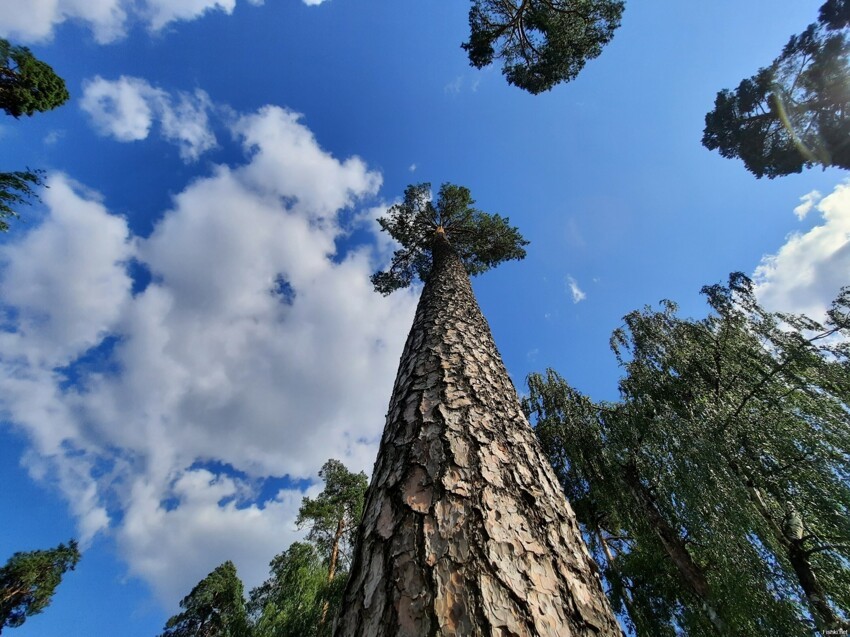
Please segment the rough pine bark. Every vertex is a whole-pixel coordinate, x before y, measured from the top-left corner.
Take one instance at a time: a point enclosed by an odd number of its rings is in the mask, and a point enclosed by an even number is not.
[[[491,636],[506,637],[622,636],[572,512],[552,470],[520,408],[516,391],[500,358],[461,262],[442,233],[434,237],[432,270],[424,288],[402,356],[359,533],[352,568],[335,633],[335,637]]]

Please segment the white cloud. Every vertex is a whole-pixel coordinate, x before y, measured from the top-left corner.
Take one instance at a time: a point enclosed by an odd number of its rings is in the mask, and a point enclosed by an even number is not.
[[[802,221],[815,206],[822,197],[821,192],[814,190],[800,198],[801,204],[794,208],[794,212],[798,219]]]
[[[208,12],[219,10],[229,15],[234,11],[236,4],[236,0],[146,0],[144,4],[144,14],[152,30],[157,31],[172,22],[179,21],[189,21],[199,17]]]
[[[123,142],[137,141],[147,138],[154,124],[158,121],[161,135],[178,146],[181,158],[186,162],[197,160],[202,153],[216,146],[216,139],[210,127],[208,113],[214,108],[205,91],[197,90],[192,94],[180,92],[173,96],[161,89],[152,86],[144,79],[124,76],[112,81],[97,76],[84,82],[80,106],[90,117],[98,133]]]
[[[47,133],[43,139],[43,143],[46,145],[54,145],[60,141],[65,135],[65,130],[52,130]]]
[[[567,285],[571,295],[574,304],[576,304],[586,299],[586,293],[581,290],[579,286],[577,281],[571,276],[567,274],[566,281]]]
[[[809,204],[821,213],[821,222],[807,232],[791,234],[781,248],[774,254],[763,257],[753,276],[760,301],[770,310],[802,313],[819,320],[842,286],[847,285],[850,271],[850,182],[845,182],[836,186],[833,192],[818,201],[811,193],[802,199],[805,203],[794,210],[798,217],[803,217],[796,211]]]
[[[52,37],[55,27],[67,20],[83,22],[91,29],[96,40],[100,43],[108,43],[124,36],[127,16],[127,8],[131,3],[127,0],[29,0],[22,2],[15,0],[1,0],[0,5],[0,35],[22,42],[32,42],[48,40]]]
[[[444,93],[455,95],[458,95],[461,91],[463,86],[464,80],[463,76],[458,76],[444,86]]]
[[[295,113],[269,106],[233,126],[250,157],[241,167],[220,166],[179,193],[148,239],[130,236],[125,220],[109,213],[102,202],[61,175],[52,176],[44,196],[50,215],[17,242],[0,248],[5,268],[1,281],[4,331],[0,332],[0,409],[30,438],[31,450],[24,461],[34,477],[54,482],[66,494],[82,535],[89,537],[110,524],[133,573],[147,579],[162,600],[172,605],[220,561],[233,558],[250,587],[266,574],[268,561],[296,536],[292,524],[302,494],[285,488],[266,501],[257,500],[257,482],[276,476],[313,477],[326,459],[337,457],[355,471],[372,467],[401,348],[413,316],[415,297],[412,292],[383,297],[373,292],[368,278],[377,265],[373,247],[361,246],[339,256],[335,243],[349,231],[340,225],[338,212],[376,194],[381,178],[356,157],[338,160],[322,149]],[[132,257],[155,275],[148,287],[132,296],[126,263]],[[376,208],[354,215],[363,220],[378,213]],[[67,366],[85,356],[88,363]]]
[[[109,81],[97,76],[84,83],[80,106],[91,118],[94,126],[100,134],[114,137],[118,141],[135,141],[147,138],[152,125],[154,116],[151,102],[155,101],[161,91],[150,86],[145,80],[123,76],[115,81]]]
[[[408,169],[411,173],[416,171],[417,169],[417,165],[416,163],[412,163],[409,167]]]
[[[55,28],[66,21],[78,22],[87,26],[98,43],[105,44],[124,38],[131,23],[139,21],[150,30],[155,32],[174,22],[194,20],[211,11],[221,11],[231,15],[236,5],[236,0],[11,0],[0,0],[0,36],[7,37],[19,42],[28,43],[48,40],[53,36]],[[320,5],[325,0],[303,0],[306,5]],[[249,4],[262,5],[264,0],[248,0]]]

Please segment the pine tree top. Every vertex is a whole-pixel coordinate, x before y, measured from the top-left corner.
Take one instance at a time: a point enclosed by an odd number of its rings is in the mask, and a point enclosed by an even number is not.
[[[441,186],[436,200],[432,200],[430,183],[407,186],[403,202],[392,206],[384,217],[378,219],[381,229],[389,233],[401,246],[394,254],[388,269],[374,274],[371,279],[376,291],[386,295],[410,285],[416,277],[425,282],[431,270],[435,241],[445,239],[460,259],[469,275],[479,274],[508,260],[520,260],[526,256],[524,246],[528,244],[516,227],[509,226],[509,218],[484,212],[473,207],[474,203],[468,188],[447,183]]]

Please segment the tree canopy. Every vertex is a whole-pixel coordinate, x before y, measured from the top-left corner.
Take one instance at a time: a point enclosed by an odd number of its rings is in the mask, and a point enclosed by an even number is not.
[[[461,46],[468,52],[471,65],[480,68],[488,66],[497,58],[503,61],[502,71],[508,82],[533,94],[539,94],[562,82],[567,82],[575,78],[588,60],[598,57],[619,25],[625,2],[621,0],[473,0],[469,15],[470,39]]]
[[[717,150],[725,157],[742,159],[747,169],[759,178],[766,176],[770,178],[799,172],[815,165],[850,168],[850,42],[847,35],[850,22],[850,0],[829,0],[821,7],[818,20],[801,33],[792,37],[772,64],[741,82],[735,91],[723,90],[717,94],[714,110],[707,114],[702,144],[709,150]]]
[[[49,65],[33,56],[28,48],[11,45],[6,39],[0,39],[0,107],[8,114],[16,118],[22,115],[32,116],[36,111],[47,111],[61,105],[70,98],[63,79],[57,75]]]
[[[33,189],[43,185],[43,170],[28,170],[5,173],[0,173],[0,231],[5,232],[9,229],[8,219],[20,217],[13,206],[29,203],[30,199],[37,196]]]
[[[34,112],[50,110],[59,106],[68,100],[69,96],[63,79],[57,76],[49,65],[35,58],[27,48],[11,45],[7,40],[0,38],[0,106],[7,114],[17,118],[23,115],[31,116]],[[29,203],[32,198],[37,198],[34,188],[43,185],[43,171],[28,169],[24,171],[6,172],[0,173],[0,231],[9,231],[8,219],[20,217],[14,207]]]
[[[262,584],[251,591],[247,608],[253,619],[253,637],[325,637],[331,633],[332,622],[323,620],[327,606],[335,611],[339,607],[346,577],[339,575],[328,582],[328,567],[313,544],[295,541],[288,549],[274,558],[270,565],[270,577]]]
[[[161,637],[248,637],[250,628],[248,624],[243,595],[243,585],[232,562],[228,561],[219,566],[194,587],[192,591],[179,603],[184,612],[171,617],[167,622]]]
[[[180,602],[182,612],[170,618],[161,637],[330,637],[333,627],[332,619],[340,605],[347,577],[348,550],[362,515],[367,480],[364,473],[352,473],[340,461],[331,459],[326,462],[319,474],[325,481],[325,488],[317,498],[303,498],[297,524],[311,527],[306,542],[295,542],[271,560],[269,578],[250,592],[247,603],[243,598],[243,585],[232,562],[225,562],[206,577]]]
[[[27,617],[40,613],[49,605],[56,590],[66,572],[74,569],[80,558],[80,554],[76,541],[72,540],[67,544],[60,544],[54,549],[15,553],[0,570],[0,633],[4,627],[17,627],[23,624]]]
[[[310,528],[306,538],[316,545],[325,560],[329,563],[331,571],[330,575],[331,579],[339,561],[345,565],[349,557],[349,549],[353,543],[357,525],[362,517],[364,499],[368,484],[367,476],[363,472],[351,473],[340,460],[330,459],[323,466],[318,475],[325,481],[325,489],[315,498],[303,498],[296,523],[299,528],[306,526]]]
[[[389,269],[374,274],[371,279],[376,291],[386,295],[410,285],[415,278],[426,280],[432,266],[432,248],[436,232],[444,235],[460,258],[468,274],[477,275],[507,260],[519,260],[525,257],[524,245],[529,245],[516,228],[509,225],[509,219],[473,208],[474,202],[467,188],[446,183],[441,186],[436,201],[432,200],[430,183],[407,186],[403,202],[392,206],[384,217],[378,219],[381,229],[389,233],[401,246],[393,255]]]
[[[620,383],[620,400],[615,403],[595,403],[571,387],[554,371],[530,377],[525,408],[536,419],[538,436],[561,479],[604,572],[613,604],[626,614],[639,635],[674,635],[680,627],[689,635],[734,634],[805,635],[846,624],[850,610],[850,463],[850,289],[842,290],[824,323],[802,316],[768,312],[758,304],[749,278],[733,273],[728,284],[704,287],[712,313],[703,320],[681,319],[673,302],[629,313],[611,343],[626,374]]]

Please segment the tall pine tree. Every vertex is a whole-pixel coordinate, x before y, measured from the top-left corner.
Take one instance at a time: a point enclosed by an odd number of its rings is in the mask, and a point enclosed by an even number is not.
[[[380,224],[401,244],[389,270],[373,277],[377,290],[387,292],[407,284],[417,275],[425,284],[398,371],[339,620],[336,637],[358,636],[485,635],[621,635],[620,629],[607,602],[571,510],[521,410],[517,396],[471,289],[469,274],[481,272],[508,259],[523,258],[525,241],[506,219],[476,210],[467,188],[445,184],[432,202],[428,183],[406,189],[404,202],[392,208]]]

